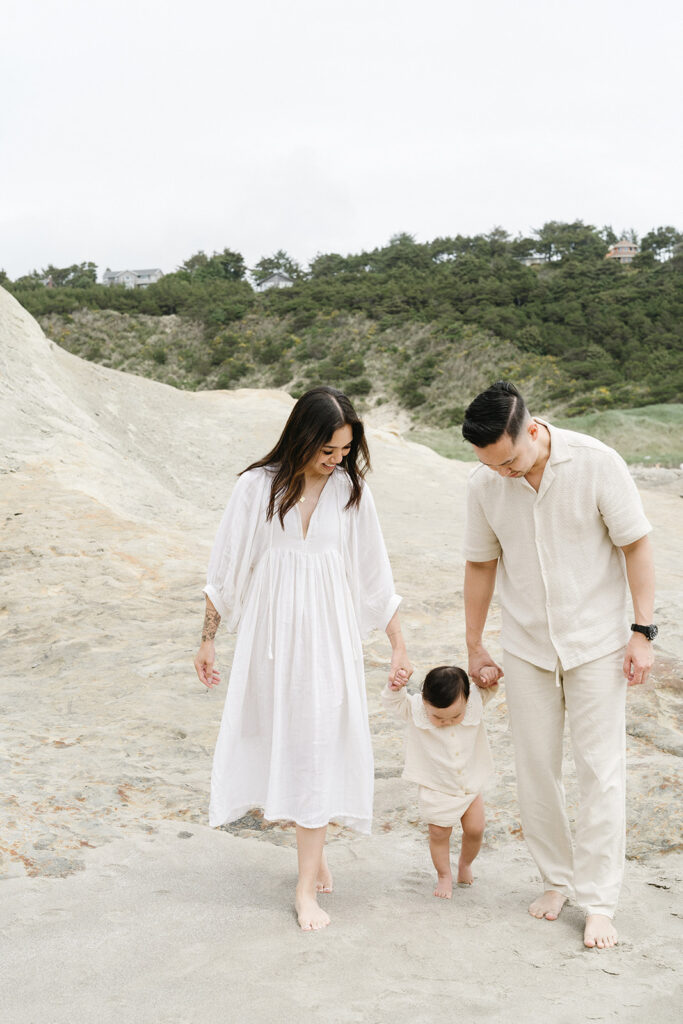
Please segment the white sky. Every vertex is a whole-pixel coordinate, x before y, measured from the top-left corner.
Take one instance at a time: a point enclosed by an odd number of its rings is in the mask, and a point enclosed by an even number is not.
[[[93,260],[103,270],[159,266],[167,273],[197,250],[240,250],[250,265],[281,247],[304,264],[318,252],[353,252],[385,244],[392,234],[407,230],[423,242],[438,236],[485,232],[495,225],[526,233],[550,219],[575,220],[644,232],[663,223],[683,228],[683,111],[682,106],[683,3],[675,0],[242,0],[3,0],[0,27],[0,262],[12,279],[35,268]]]

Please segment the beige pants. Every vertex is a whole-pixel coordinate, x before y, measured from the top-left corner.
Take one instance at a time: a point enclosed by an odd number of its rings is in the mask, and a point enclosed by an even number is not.
[[[622,672],[623,649],[607,656],[567,671],[546,671],[505,652],[504,663],[507,703],[512,727],[522,825],[526,842],[539,870],[546,890],[550,888],[575,899],[587,912],[614,916],[623,876],[625,845],[625,700],[627,685]],[[565,710],[568,718],[579,791],[575,849],[572,844],[562,782],[562,750]]]

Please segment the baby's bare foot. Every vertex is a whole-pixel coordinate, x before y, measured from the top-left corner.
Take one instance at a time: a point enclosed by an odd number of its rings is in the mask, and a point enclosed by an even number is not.
[[[567,897],[556,891],[549,890],[544,892],[541,896],[530,905],[528,909],[530,914],[539,919],[545,919],[552,921],[557,919],[566,901]]]
[[[316,889],[318,893],[328,894],[333,892],[333,877],[328,865],[325,853],[323,850],[321,861],[321,866],[319,871],[316,885]]]
[[[433,893],[434,897],[439,897],[445,899],[452,899],[452,873],[445,875],[438,874],[437,883]]]
[[[315,897],[309,893],[301,892],[297,886],[295,901],[295,907],[297,914],[299,924],[302,930],[319,930],[329,925],[330,919],[326,912],[320,908]]]
[[[586,917],[584,936],[584,946],[591,948],[600,948],[598,949],[610,948],[616,945],[618,941],[618,935],[611,919],[605,915],[593,914]]]
[[[457,880],[459,885],[468,886],[473,884],[473,874],[471,864],[466,864],[461,860],[459,859]]]

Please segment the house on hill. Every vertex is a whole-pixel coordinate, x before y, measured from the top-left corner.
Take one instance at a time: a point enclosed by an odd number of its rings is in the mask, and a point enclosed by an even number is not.
[[[255,286],[256,290],[260,292],[273,288],[283,288],[292,286],[294,282],[288,275],[281,271],[276,271]]]
[[[631,263],[636,255],[638,255],[639,251],[638,245],[625,239],[622,239],[612,246],[606,254],[605,259],[615,260],[623,264]]]
[[[108,267],[103,276],[103,284],[108,286],[115,285],[123,285],[128,288],[146,287],[158,281],[163,275],[163,271],[159,268],[116,271],[111,271]]]

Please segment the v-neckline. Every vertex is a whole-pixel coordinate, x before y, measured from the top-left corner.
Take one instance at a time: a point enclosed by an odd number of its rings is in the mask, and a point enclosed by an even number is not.
[[[301,514],[300,506],[301,502],[299,500],[296,506],[300,532],[302,541],[305,543],[309,535],[312,521],[317,511],[325,491],[334,474],[334,470],[325,482],[318,496],[318,500],[314,508],[311,513],[305,533],[303,527],[303,520]]]

